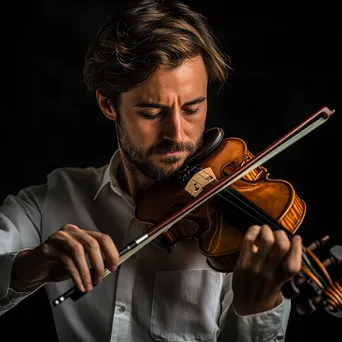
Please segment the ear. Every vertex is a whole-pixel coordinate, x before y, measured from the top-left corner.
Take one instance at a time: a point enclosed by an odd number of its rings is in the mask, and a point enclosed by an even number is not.
[[[117,114],[115,109],[111,102],[108,98],[103,96],[99,91],[100,90],[96,90],[96,96],[98,104],[101,110],[106,117],[111,120],[115,121],[117,117]]]

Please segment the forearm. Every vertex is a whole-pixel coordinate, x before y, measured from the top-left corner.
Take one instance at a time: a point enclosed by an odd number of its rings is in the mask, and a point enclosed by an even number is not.
[[[278,306],[283,300],[282,293],[279,291],[274,294],[275,295],[270,296],[267,300],[259,301],[251,301],[247,300],[244,298],[242,298],[238,300],[234,296],[233,302],[233,306],[238,314],[242,316],[250,315],[264,312],[269,311]]]
[[[32,273],[31,270],[32,269],[31,264],[34,269],[35,261],[34,253],[32,249],[24,249],[18,253],[13,261],[13,265],[11,274],[10,287],[13,290],[17,292],[32,292],[36,290],[47,282],[39,276],[44,272],[36,272]],[[28,256],[31,261],[27,262]],[[36,264],[38,266],[38,260]]]

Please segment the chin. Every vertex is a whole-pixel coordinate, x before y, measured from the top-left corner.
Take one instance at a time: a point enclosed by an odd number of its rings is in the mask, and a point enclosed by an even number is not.
[[[164,157],[160,159],[159,162],[154,165],[156,165],[160,168],[162,169],[169,170],[175,170],[182,166],[184,164],[185,160],[185,158],[183,157]]]
[[[150,165],[154,165],[152,166],[157,170],[159,170],[159,173],[164,175],[167,177],[172,176],[172,174],[179,170],[183,165],[185,161],[187,156],[169,156],[157,155],[159,156],[150,159]]]
[[[159,167],[162,172],[168,176],[172,176],[175,172],[179,171],[183,165],[184,161],[180,161],[182,162],[175,163],[172,165],[164,166],[166,165],[162,166]]]

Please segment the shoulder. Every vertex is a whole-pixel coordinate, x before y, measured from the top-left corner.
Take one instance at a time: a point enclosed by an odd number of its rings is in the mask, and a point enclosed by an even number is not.
[[[100,186],[104,176],[104,174],[108,166],[109,165],[105,165],[98,167],[91,166],[85,167],[63,167],[57,168],[50,172],[47,176],[47,184],[48,188],[61,185],[95,187]]]
[[[21,189],[16,193],[7,195],[0,205],[0,211],[3,212],[12,208],[22,208],[21,210],[28,212],[41,210],[46,202],[66,200],[68,198],[78,196],[82,196],[82,198],[92,198],[96,193],[102,182],[107,165],[99,167],[65,167],[57,168],[47,174],[45,181],[40,184],[31,185]]]

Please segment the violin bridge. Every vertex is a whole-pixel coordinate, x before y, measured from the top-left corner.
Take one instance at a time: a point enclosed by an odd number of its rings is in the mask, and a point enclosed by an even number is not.
[[[214,173],[210,167],[204,169],[203,169],[202,169],[198,172],[194,174],[188,182],[185,188],[185,189],[191,196],[195,197],[200,193],[202,192],[206,185],[217,179]]]

